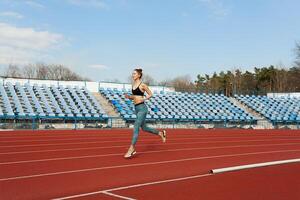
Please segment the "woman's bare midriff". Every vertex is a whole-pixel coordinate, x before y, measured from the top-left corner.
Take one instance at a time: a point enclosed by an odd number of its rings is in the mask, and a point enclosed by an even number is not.
[[[133,100],[135,105],[136,104],[143,103],[144,101],[144,97],[142,96],[137,96],[133,95]]]

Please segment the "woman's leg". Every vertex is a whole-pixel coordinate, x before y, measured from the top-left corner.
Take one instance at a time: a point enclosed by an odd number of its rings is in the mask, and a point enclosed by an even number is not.
[[[157,135],[159,134],[159,131],[153,128],[147,126],[145,120],[146,122],[146,118],[148,111],[147,105],[146,107],[144,104],[142,108],[141,106],[141,112],[143,112],[143,116],[139,119],[141,119],[141,126],[142,130],[143,130],[150,133]]]
[[[128,151],[125,155],[125,158],[129,158],[136,153],[135,149],[135,145],[137,141],[139,134],[139,129],[141,128],[146,131],[154,134],[160,136],[163,140],[164,143],[166,139],[165,132],[161,132],[155,129],[146,126],[145,122],[146,116],[148,111],[146,106],[144,104],[144,107],[140,106],[141,107],[136,107],[136,115],[137,117],[134,124],[134,128],[132,140],[131,145]]]
[[[135,149],[135,145],[137,141],[139,134],[139,130],[142,124],[144,116],[145,115],[142,110],[141,110],[137,108],[136,109],[136,116],[137,116],[134,124],[134,128],[131,144],[129,148],[127,153],[126,153],[124,157],[126,158],[130,158],[132,156],[136,153]]]
[[[161,137],[164,143],[165,141],[166,143],[166,131],[164,130],[165,131],[160,131],[156,129],[150,127],[146,125],[146,117],[148,110],[146,106],[143,109],[145,112],[146,113],[143,119],[141,127],[144,131],[148,132]]]
[[[157,135],[159,135],[160,131],[156,129],[150,127],[146,125],[145,119],[142,124],[142,130],[143,130],[150,133]]]
[[[145,113],[142,109],[140,112],[139,110],[136,114],[137,117],[134,124],[134,128],[132,140],[131,145],[134,146],[135,146],[136,143],[139,135],[139,129],[140,129],[142,125],[145,120],[146,114],[148,113]]]
[[[161,131],[158,130],[150,127],[146,125],[145,120],[142,125],[142,128],[143,130],[153,134],[161,137],[164,143],[165,141],[166,143],[166,132],[165,130]]]

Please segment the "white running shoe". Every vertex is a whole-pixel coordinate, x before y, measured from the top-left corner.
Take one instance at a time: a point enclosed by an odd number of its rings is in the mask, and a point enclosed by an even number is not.
[[[162,133],[162,137],[163,143],[165,143],[167,138],[166,134],[166,130],[163,130]]]
[[[126,158],[127,159],[132,157],[137,153],[136,150],[131,151],[133,152],[128,151],[124,156],[124,158]]]

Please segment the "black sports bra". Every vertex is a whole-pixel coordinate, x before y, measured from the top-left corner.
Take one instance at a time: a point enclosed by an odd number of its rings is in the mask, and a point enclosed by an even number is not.
[[[144,96],[144,92],[142,92],[139,88],[139,86],[142,84],[140,83],[138,87],[135,89],[132,88],[132,94],[135,95],[140,96]]]

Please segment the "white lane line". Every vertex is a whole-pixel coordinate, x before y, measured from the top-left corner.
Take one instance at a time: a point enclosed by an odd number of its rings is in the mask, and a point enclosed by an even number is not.
[[[17,140],[1,141],[0,139],[0,144],[4,143],[8,143],[23,142],[48,142],[65,141],[69,141],[86,140],[103,140],[107,141],[104,139],[111,139],[108,141],[112,141],[112,139],[127,139],[131,136],[126,136],[128,137],[107,137],[103,138],[99,137],[88,137],[72,138],[56,139],[49,139],[33,140]]]
[[[72,142],[68,143],[58,143],[52,144],[54,143],[48,144],[40,144],[24,145],[16,145],[4,146],[0,146],[0,148],[9,148],[26,147],[35,147],[52,146],[60,146],[71,145],[90,144],[99,144],[108,143],[125,142],[130,142],[130,140],[118,140],[116,141],[104,141],[88,142],[80,142],[70,143]],[[152,141],[154,141],[153,139]]]
[[[133,164],[110,166],[94,168],[89,168],[76,170],[47,173],[31,175],[20,176],[4,178],[1,178],[0,181],[6,181],[24,179],[40,177],[58,175],[75,173],[86,172],[96,171],[100,170],[113,169],[120,168],[133,167],[151,165],[163,164],[181,162],[199,160],[210,159],[215,158],[236,157],[240,156],[257,155],[266,154],[281,153],[296,152],[300,152],[300,149],[296,149],[292,150],[272,151],[255,152],[249,153],[232,154],[228,154],[213,156],[196,157],[190,158],[173,160],[169,160],[153,162],[149,162]]]
[[[53,139],[57,139],[70,138],[74,138],[74,139],[82,137],[83,138],[89,138],[93,137],[102,138],[121,137],[123,137],[130,134],[129,132],[127,133],[119,133],[118,135],[111,133],[107,132],[102,134],[101,133],[97,134],[87,135],[83,134],[79,135],[75,134],[69,135],[54,135],[57,133],[52,133],[52,135],[31,135],[25,136],[27,135],[11,136],[12,137],[5,136],[7,137],[2,136],[2,138],[0,135],[0,139],[36,139],[36,140],[43,139],[48,139],[46,138]]]
[[[125,142],[129,142],[131,141],[131,137],[126,137],[129,139],[123,140],[112,140],[104,141],[86,142],[79,142],[71,143],[73,142],[67,143],[59,143],[41,144],[37,144],[19,145],[13,145],[1,146],[0,144],[0,148],[7,148],[26,147],[33,147],[52,146],[70,145],[85,144],[97,144],[108,143]],[[205,138],[193,137],[179,137],[181,138],[169,139],[168,140],[168,141],[172,141],[189,140],[196,140],[194,139],[201,140],[206,140],[213,139],[210,137]],[[154,142],[158,140],[152,139],[143,139],[142,141],[150,142]],[[285,137],[282,139],[279,140],[300,140],[300,138],[298,139],[290,139],[290,137]],[[238,139],[245,139],[245,137],[231,137],[229,138]],[[215,138],[218,139],[228,139],[228,137],[218,137],[220,138]],[[274,139],[272,140],[277,140],[275,139]]]
[[[195,179],[210,176],[213,174],[202,174],[200,175],[188,176],[179,178],[169,179],[157,181],[150,182],[138,184],[121,187],[109,189],[107,190],[101,190],[93,192],[88,193],[84,193],[76,195],[69,196],[57,198],[53,199],[55,200],[63,200],[77,198],[99,194],[104,193],[102,194],[110,193],[113,191],[118,191],[123,190],[140,187],[152,185],[167,183],[181,181],[192,179]]]
[[[22,154],[31,153],[36,153],[55,152],[65,151],[84,150],[103,149],[120,148],[124,147],[128,147],[128,145],[116,145],[112,146],[96,147],[76,148],[58,149],[48,150],[44,150],[26,151],[6,152],[4,152],[0,153],[0,155]],[[183,142],[178,143],[174,142],[175,143],[167,143],[162,145],[166,146],[179,145],[199,144],[204,144],[223,143],[231,143],[250,142],[263,142],[268,141],[266,142],[281,141],[287,141],[291,140],[295,141],[295,139],[280,139],[264,140],[260,139],[258,140],[235,140],[223,141],[197,142]],[[138,144],[138,147],[145,146],[149,146],[149,144]]]
[[[168,152],[184,151],[203,150],[221,149],[234,148],[241,148],[256,147],[275,146],[283,146],[296,145],[300,145],[300,143],[284,143],[286,144],[280,143],[282,144],[270,144],[250,145],[243,145],[227,146],[207,147],[184,148],[176,149],[157,150],[151,151],[142,151],[138,153],[145,154],[155,153]],[[57,158],[40,159],[32,160],[15,161],[11,162],[4,162],[0,163],[0,165],[22,164],[25,163],[45,162],[51,161],[70,160],[77,159],[94,158],[103,157],[116,156],[120,156],[124,154],[125,153],[116,153],[112,154],[101,154],[82,156],[65,157]]]
[[[20,147],[33,147],[50,146],[55,146],[68,145],[85,144],[94,144],[111,143],[124,142],[128,142],[128,144],[131,140],[131,137],[127,137],[129,138],[125,140],[114,140],[104,141],[86,142],[65,143],[61,143],[39,144],[21,145],[14,145],[4,146],[0,146],[0,148],[10,148],[15,147],[13,148]],[[201,140],[210,139],[212,138],[207,138],[189,137],[181,137],[183,138],[175,139],[168,139],[168,141],[173,141],[188,140],[192,140],[199,139]],[[156,139],[143,139],[142,142],[146,141],[147,142],[155,142],[158,140]],[[225,136],[224,140],[226,138]],[[239,136],[238,138],[240,138]],[[221,137],[220,139],[222,139]],[[299,138],[298,140],[300,140]]]
[[[22,137],[6,138],[0,137],[0,143],[1,142],[31,142],[38,141],[56,141],[84,139],[108,139],[115,138],[113,139],[120,138],[130,138],[132,135],[128,133],[125,133],[125,134],[117,136],[118,135],[113,135],[107,134],[104,136],[99,136],[93,135],[84,137],[83,135],[74,137],[70,136],[71,137],[66,136],[60,137],[52,136],[41,136],[41,138],[33,137]],[[202,137],[196,134],[189,134],[185,135],[175,136],[177,138],[181,138],[193,136],[197,136],[197,138],[217,138],[221,137],[222,138],[227,137],[231,138],[232,137],[238,137],[236,136],[214,136],[216,137],[204,136]],[[146,135],[145,135],[142,137],[146,137],[150,138],[154,136]],[[290,136],[287,136],[275,136],[277,137],[281,137],[286,138]],[[16,140],[5,140],[1,141],[3,139],[18,139]],[[260,137],[270,137],[268,136],[257,136]],[[238,136],[241,137],[246,137],[244,136]],[[254,136],[248,136],[251,137],[256,137]],[[293,136],[291,136],[291,137],[295,137]]]
[[[282,160],[269,162],[259,163],[251,164],[247,165],[243,165],[230,167],[216,169],[212,169],[211,172],[212,173],[214,174],[228,172],[240,170],[256,168],[261,167],[271,166],[275,165],[286,164],[291,163],[300,162],[300,159],[290,159],[288,160]]]
[[[133,198],[132,198],[119,195],[106,191],[103,191],[102,193],[107,195],[115,197],[120,199],[129,200],[137,200]]]
[[[92,192],[80,195],[68,196],[69,197],[55,198],[51,200],[58,200],[67,199],[78,198],[86,196],[99,194],[103,194],[118,198],[118,199],[133,200],[137,200],[132,198],[131,198],[115,194],[110,192],[104,191],[98,192],[98,191],[96,192]]]
[[[2,141],[3,138],[0,137],[0,144],[3,143],[25,142],[46,142],[65,141],[73,141],[85,139],[88,140],[97,139],[101,140],[102,139],[126,139],[131,137],[131,135],[117,136],[112,135],[108,135],[104,137],[91,136],[87,136],[87,137],[80,136],[73,138],[69,138],[63,137],[65,138],[46,139],[45,137],[41,138],[42,139],[33,138],[33,140],[29,140],[29,138],[24,137],[24,139],[20,138],[15,138],[19,140],[6,140]],[[244,138],[248,136],[213,136],[212,137],[208,136],[200,137],[198,136],[194,138],[205,139],[214,139],[233,138]],[[296,138],[300,139],[300,136],[265,136],[259,135],[261,136],[249,136],[247,137],[250,138],[255,137],[261,138],[259,137],[272,138],[280,138],[284,139],[289,138]],[[180,137],[176,136],[176,138],[186,138],[186,136]],[[145,136],[143,137],[151,138],[151,136]],[[193,135],[189,135],[192,136],[197,135],[195,134]]]
[[[213,174],[202,174],[200,175],[190,176],[178,178],[164,180],[152,182],[145,183],[132,185],[128,186],[126,186],[115,188],[110,189],[106,190],[104,190],[108,192],[124,190],[134,188],[147,186],[152,185],[166,183],[181,181],[186,180],[200,178],[210,176]]]

